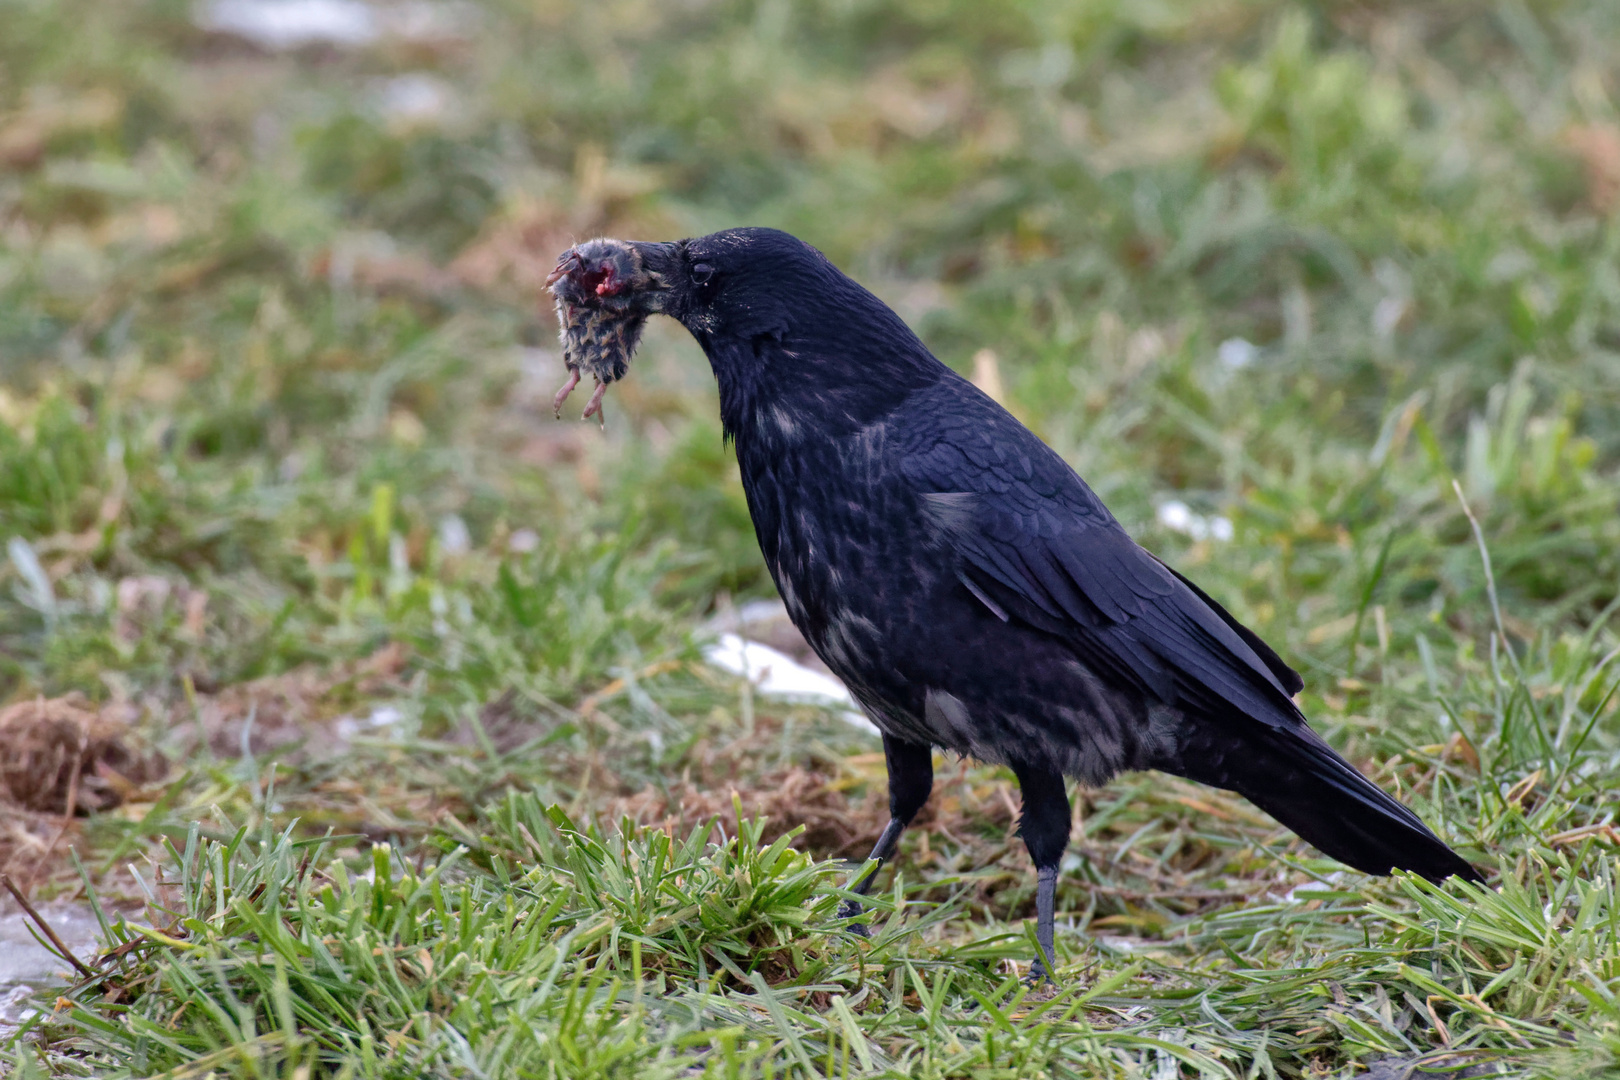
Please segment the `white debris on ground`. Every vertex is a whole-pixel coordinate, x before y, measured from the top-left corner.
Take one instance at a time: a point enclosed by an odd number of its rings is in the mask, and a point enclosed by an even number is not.
[[[242,38],[262,47],[275,50],[292,49],[318,44],[357,48],[375,41],[381,34],[376,15],[370,5],[358,0],[215,0],[203,7],[196,21],[205,29]]]
[[[335,722],[334,729],[339,738],[346,742],[362,734],[381,734],[391,736],[397,735],[399,726],[405,718],[404,712],[392,705],[384,704],[374,707],[366,717],[342,716]]]
[[[391,121],[407,125],[429,125],[446,119],[454,110],[454,94],[448,83],[432,75],[421,72],[410,72],[382,80],[374,84],[374,98],[379,112]]]
[[[1283,903],[1303,903],[1320,897],[1311,894],[1333,890],[1345,877],[1344,871],[1333,871],[1323,876],[1322,880],[1315,880],[1294,886],[1282,897]],[[1302,896],[1301,889],[1306,890]]]
[[[458,515],[452,513],[441,518],[437,527],[437,537],[441,552],[447,555],[459,556],[468,553],[472,546],[472,537],[465,520]]]
[[[65,986],[72,978],[68,963],[41,945],[30,931],[30,921],[23,911],[8,900],[0,908],[0,1043],[33,1013],[39,1001],[36,992],[50,987]],[[37,904],[39,911],[68,947],[82,960],[92,959],[98,951],[100,926],[93,911],[86,905],[69,901],[54,901]]]
[[[319,46],[356,49],[387,39],[424,43],[459,39],[464,36],[469,19],[477,19],[478,12],[471,4],[412,2],[376,5],[360,0],[209,0],[198,8],[194,21],[205,30],[237,37],[267,50],[285,50]]]
[[[1234,536],[1234,526],[1230,519],[1217,515],[1204,515],[1194,512],[1186,503],[1179,500],[1169,500],[1159,505],[1156,516],[1160,524],[1167,528],[1197,540],[1212,540],[1223,542],[1232,540]]]
[[[809,651],[793,627],[780,600],[752,602],[712,620],[707,629],[719,632],[718,640],[704,648],[704,659],[713,666],[750,680],[757,693],[783,700],[839,707],[839,716],[859,729],[877,734],[876,726],[857,708],[849,690],[831,674],[811,668],[780,649],[756,639],[765,638],[787,646],[795,641],[803,652]]]
[[[1241,337],[1234,337],[1222,341],[1217,348],[1217,357],[1223,367],[1229,370],[1239,370],[1250,365],[1258,358],[1259,348],[1253,343]]]

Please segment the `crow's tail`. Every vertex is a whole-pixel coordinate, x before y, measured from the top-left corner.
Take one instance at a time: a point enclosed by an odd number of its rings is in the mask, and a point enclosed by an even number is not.
[[[1185,771],[1193,778],[1239,793],[1326,854],[1369,874],[1386,875],[1396,868],[1412,871],[1436,883],[1452,875],[1482,883],[1481,873],[1454,852],[1412,812],[1359,773],[1308,728],[1303,726],[1266,732],[1264,739],[1239,739],[1240,746],[1227,745],[1227,752],[1201,756],[1200,766]],[[1192,764],[1184,753],[1182,765]]]

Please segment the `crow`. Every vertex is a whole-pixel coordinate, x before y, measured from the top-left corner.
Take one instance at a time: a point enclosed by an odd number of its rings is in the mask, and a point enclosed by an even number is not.
[[[1407,809],[1361,775],[1312,731],[1293,698],[1304,681],[1276,652],[1191,581],[1136,544],[1074,469],[995,401],[933,356],[899,316],[814,248],[783,231],[742,227],[680,242],[589,241],[566,251],[552,276],[570,379],[556,406],[586,372],[597,382],[586,416],[598,411],[607,386],[624,375],[646,318],[658,312],[682,322],[704,350],[718,383],[723,432],[734,444],[746,498],[765,562],[795,626],[880,728],[889,778],[890,818],[869,858],[876,865],[851,890],[863,895],[930,794],[934,746],[1011,768],[1021,786],[1020,832],[1037,872],[1037,982],[1052,968],[1055,886],[1072,819],[1064,778],[1099,787],[1120,771],[1156,769],[1239,793],[1328,855],[1370,874],[1406,869],[1431,880],[1483,878]],[[840,914],[854,919],[861,905],[849,901]]]

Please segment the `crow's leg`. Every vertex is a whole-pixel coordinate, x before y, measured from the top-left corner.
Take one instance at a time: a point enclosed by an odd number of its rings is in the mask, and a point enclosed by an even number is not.
[[[876,860],[878,865],[851,888],[853,892],[863,896],[873,887],[878,869],[895,854],[901,834],[924,805],[930,795],[933,781],[932,750],[930,746],[906,742],[885,734],[883,740],[890,790],[890,819],[867,860]],[[839,918],[856,918],[862,913],[861,903],[847,899],[839,909]],[[852,924],[850,930],[862,934],[866,932],[863,924]]]
[[[1020,817],[1020,832],[1030,853],[1037,872],[1037,939],[1041,952],[1031,965],[1030,978],[1034,984],[1048,979],[1055,959],[1054,946],[1055,893],[1061,857],[1068,843],[1071,824],[1070,805],[1062,775],[1055,771],[1013,765],[1022,793],[1022,811]]]

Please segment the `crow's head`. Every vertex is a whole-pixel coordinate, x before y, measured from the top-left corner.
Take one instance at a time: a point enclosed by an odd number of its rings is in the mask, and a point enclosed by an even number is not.
[[[558,408],[583,372],[593,375],[599,385],[585,416],[598,412],[604,387],[624,375],[648,315],[661,312],[682,322],[704,348],[721,382],[723,405],[729,389],[767,377],[809,385],[822,381],[859,382],[895,362],[897,355],[921,347],[891,310],[833,266],[819,251],[787,233],[764,228],[740,228],[686,240],[661,243],[595,239],[566,250],[548,281],[555,298],[570,381],[557,398]],[[766,356],[775,345],[777,353],[802,361],[791,365],[771,364]]]

